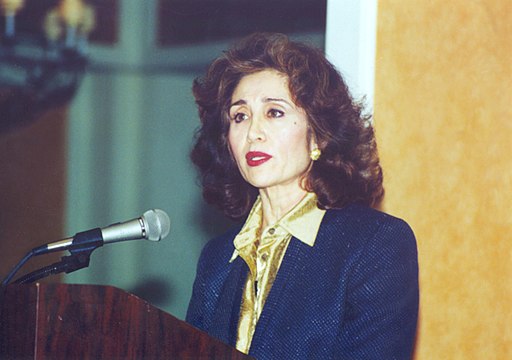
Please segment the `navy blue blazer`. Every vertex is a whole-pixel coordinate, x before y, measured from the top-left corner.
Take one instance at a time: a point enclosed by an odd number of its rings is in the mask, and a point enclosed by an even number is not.
[[[364,206],[351,205],[341,209],[327,211],[322,221],[314,247],[310,247],[295,238],[291,240],[256,327],[249,354],[260,359],[410,359],[414,345],[419,301],[417,252],[414,234],[404,221]],[[192,325],[233,346],[236,342],[240,305],[248,268],[240,256],[232,263],[228,263],[234,250],[233,239],[241,228],[237,228],[210,241],[202,251],[186,319]]]

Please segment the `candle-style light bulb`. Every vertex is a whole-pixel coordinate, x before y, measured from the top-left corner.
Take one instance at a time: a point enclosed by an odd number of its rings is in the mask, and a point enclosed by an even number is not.
[[[45,32],[46,37],[49,42],[57,42],[61,37],[63,32],[61,27],[59,15],[57,9],[53,9],[47,13],[45,19],[43,27]]]
[[[24,4],[24,0],[0,0],[0,7],[3,11],[5,15],[9,13],[14,14],[20,10],[23,6]]]
[[[66,25],[66,36],[65,43],[66,47],[71,48],[76,47],[76,43],[77,29],[80,23],[83,16],[85,10],[85,6],[81,0],[62,0],[58,8],[59,14],[63,21]]]
[[[85,6],[82,0],[62,0],[59,6],[59,13],[61,17],[67,26],[74,27],[74,28],[78,27],[83,15],[85,10]]]
[[[13,38],[15,35],[15,16],[18,11],[22,8],[24,4],[24,0],[0,0],[0,7],[5,17],[5,36],[8,38]]]

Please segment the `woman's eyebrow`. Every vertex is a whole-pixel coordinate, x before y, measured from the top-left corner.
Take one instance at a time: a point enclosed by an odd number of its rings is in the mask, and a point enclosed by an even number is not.
[[[233,103],[229,106],[229,109],[234,106],[244,105],[248,103],[245,100],[241,99]]]
[[[267,97],[269,98],[265,98],[261,101],[264,103],[277,102],[281,102],[293,107],[293,104],[292,104],[288,101],[282,98],[275,98]],[[236,101],[231,104],[230,105],[228,109],[229,109],[234,106],[246,105],[247,103],[247,101],[243,99],[241,99]]]
[[[293,107],[291,103],[290,105],[290,102],[282,98],[266,98],[262,101],[266,103],[271,102],[282,102],[288,105]]]

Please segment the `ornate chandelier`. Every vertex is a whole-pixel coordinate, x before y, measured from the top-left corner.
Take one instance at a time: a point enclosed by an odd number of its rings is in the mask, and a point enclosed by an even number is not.
[[[25,5],[25,0],[0,0],[0,10],[4,19],[4,28],[0,36],[0,131],[9,129],[30,121],[39,113],[48,109],[68,103],[73,97],[83,76],[87,63],[87,37],[94,27],[95,18],[93,8],[81,0],[61,0],[56,7],[49,9],[40,25],[41,32],[35,34],[23,33],[17,29],[17,15],[22,11],[30,12],[29,1]]]

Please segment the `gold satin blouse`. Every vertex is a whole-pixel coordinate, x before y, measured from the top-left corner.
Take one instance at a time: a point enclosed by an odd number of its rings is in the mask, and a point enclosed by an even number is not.
[[[246,262],[249,268],[248,277],[244,289],[241,305],[236,346],[238,350],[248,354],[256,325],[279,268],[287,247],[292,236],[312,247],[315,241],[319,227],[325,212],[317,207],[317,196],[313,193],[307,193],[304,198],[275,224],[261,230],[263,218],[261,200],[258,196],[243,227],[234,240],[235,251],[230,261],[231,262],[239,256]]]

